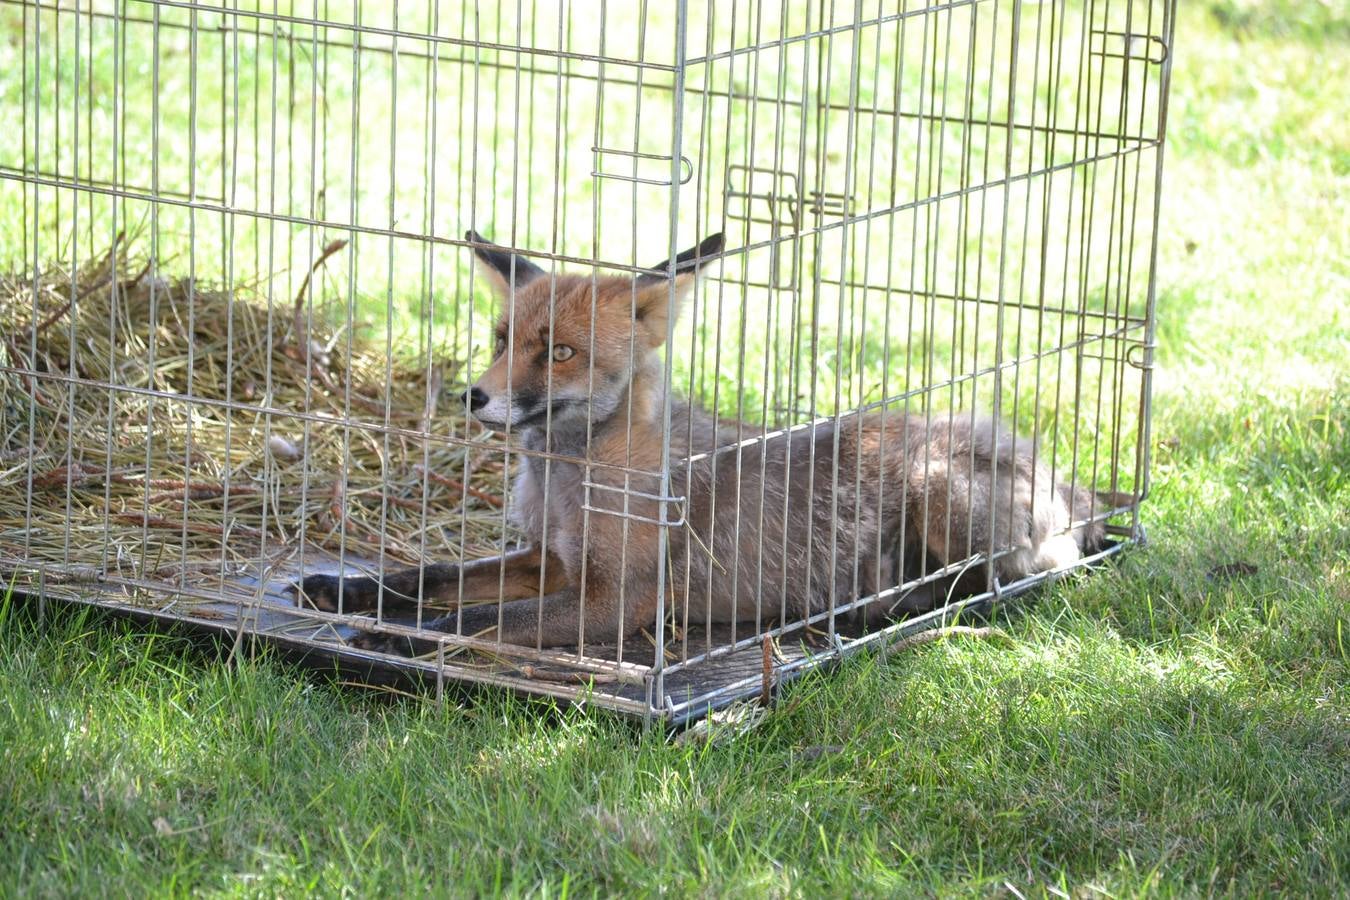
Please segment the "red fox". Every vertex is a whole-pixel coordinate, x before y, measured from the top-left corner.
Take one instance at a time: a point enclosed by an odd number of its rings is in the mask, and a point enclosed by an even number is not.
[[[1017,440],[988,421],[872,412],[744,441],[763,432],[671,397],[671,492],[685,494],[682,527],[670,527],[667,560],[658,558],[660,477],[631,474],[661,471],[666,382],[661,352],[675,306],[687,302],[700,270],[724,251],[721,233],[653,269],[667,274],[630,277],[553,274],[470,231],[466,236],[504,305],[491,365],[463,396],[468,409],[486,428],[508,434],[528,452],[519,466],[512,512],[534,546],[503,556],[385,573],[382,578],[311,575],[296,586],[320,609],[350,611],[375,611],[380,595],[384,613],[415,610],[420,598],[455,603],[455,610],[424,627],[533,647],[612,643],[655,624],[659,567],[668,564],[668,601],[679,623],[728,623],[799,619],[898,583],[896,548],[946,567],[994,547],[993,571],[1003,582],[1075,562],[1105,538],[1093,492],[1055,482],[1026,439]],[[362,647],[406,654],[426,652],[436,644],[371,632],[357,639]],[[710,452],[743,440],[735,452]]]

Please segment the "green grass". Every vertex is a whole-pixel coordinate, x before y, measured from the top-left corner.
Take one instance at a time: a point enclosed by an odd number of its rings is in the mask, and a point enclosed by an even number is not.
[[[1158,298],[1160,344],[1154,427],[1153,493],[1145,509],[1149,543],[1099,575],[1056,586],[1001,623],[1014,643],[948,641],[889,660],[863,658],[798,683],[758,728],[731,741],[687,747],[598,712],[562,711],[488,691],[444,703],[387,698],[332,684],[266,656],[231,663],[182,641],[92,617],[37,620],[29,608],[4,607],[0,645],[0,894],[287,893],[441,893],[910,894],[1235,895],[1344,896],[1350,889],[1350,371],[1350,131],[1334,100],[1350,92],[1347,20],[1331,3],[1182,3],[1168,155]],[[1215,570],[1237,561],[1256,569],[1231,578]]]

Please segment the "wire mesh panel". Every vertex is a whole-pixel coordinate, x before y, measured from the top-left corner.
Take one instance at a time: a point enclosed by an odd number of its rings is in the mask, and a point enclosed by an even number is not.
[[[964,0],[950,3],[718,2],[599,4],[87,2],[0,1],[0,83],[10,140],[0,143],[0,207],[5,275],[0,296],[0,569],[17,590],[266,639],[354,664],[508,687],[677,720],[771,689],[793,673],[905,631],[928,627],[1108,555],[1140,537],[1139,504],[1147,493],[1154,264],[1174,4],[1168,0]]]

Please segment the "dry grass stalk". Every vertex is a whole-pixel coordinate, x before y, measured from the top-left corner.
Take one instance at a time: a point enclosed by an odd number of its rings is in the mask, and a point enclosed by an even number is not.
[[[0,439],[0,559],[175,581],[228,559],[231,571],[263,573],[267,549],[302,545],[369,561],[493,553],[500,544],[505,473],[496,455],[478,452],[468,461],[465,446],[343,425],[346,410],[357,423],[384,424],[411,430],[463,437],[468,431],[453,379],[458,363],[397,358],[387,384],[384,344],[351,336],[351,350],[322,319],[305,317],[303,292],[292,309],[269,311],[264,296],[252,289],[227,293],[198,284],[152,277],[149,265],[128,258],[121,236],[110,251],[76,278],[56,267],[34,276],[0,278],[0,367]],[[342,248],[337,240],[325,247],[324,258]]]

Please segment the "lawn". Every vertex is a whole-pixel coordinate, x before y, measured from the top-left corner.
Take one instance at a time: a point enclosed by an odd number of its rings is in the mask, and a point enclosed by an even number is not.
[[[1336,2],[1183,2],[1175,64],[1158,282],[1159,349],[1154,414],[1153,492],[1143,511],[1149,543],[1093,577],[1060,583],[996,623],[1012,640],[950,639],[887,659],[867,656],[799,681],[753,731],[705,743],[677,742],[614,717],[484,692],[438,704],[335,683],[265,655],[233,659],[173,636],[151,635],[95,615],[59,619],[10,603],[0,613],[0,895],[284,894],[531,893],[983,894],[1344,896],[1350,889],[1350,223],[1350,125],[1339,97],[1350,95],[1350,19]]]

